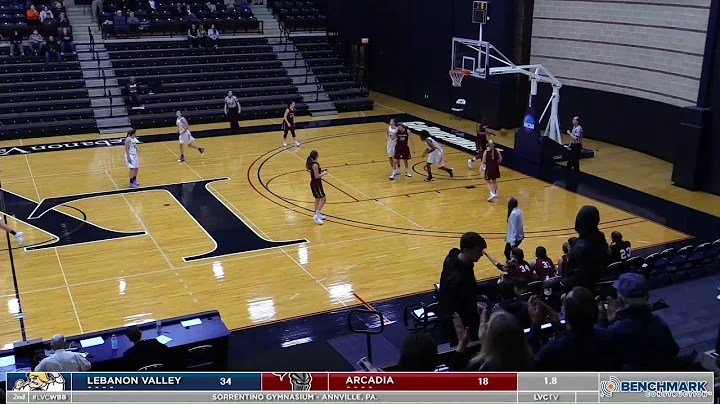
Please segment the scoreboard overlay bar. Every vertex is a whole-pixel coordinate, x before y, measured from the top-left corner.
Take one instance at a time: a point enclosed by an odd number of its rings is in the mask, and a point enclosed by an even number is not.
[[[529,403],[543,402],[566,403],[714,403],[712,372],[688,373],[520,373],[496,372],[378,373],[303,372],[280,373],[242,372],[121,372],[54,373],[46,372],[14,373],[7,373],[6,403],[98,403],[102,404],[149,403],[337,403],[360,402],[393,403]]]

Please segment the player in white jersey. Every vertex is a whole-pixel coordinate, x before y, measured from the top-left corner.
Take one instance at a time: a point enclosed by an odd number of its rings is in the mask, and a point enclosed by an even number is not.
[[[177,111],[176,114],[177,117],[176,124],[178,128],[179,137],[180,153],[180,157],[178,162],[185,162],[184,151],[184,145],[186,144],[192,148],[198,149],[201,155],[203,155],[205,151],[204,148],[195,146],[194,143],[195,140],[192,136],[189,125],[188,121],[183,116],[181,111]]]
[[[424,156],[427,155],[427,160],[425,170],[428,174],[428,177],[423,181],[428,182],[433,181],[431,166],[433,164],[437,164],[439,169],[448,172],[451,178],[454,177],[454,168],[445,168],[444,153],[443,148],[431,137],[427,133],[423,132],[421,135],[421,139],[426,143],[427,148],[423,154]]]
[[[395,179],[396,175],[396,168],[399,169],[399,163],[396,167],[396,163],[394,159],[397,140],[397,128],[395,119],[391,119],[387,134],[387,151],[392,171],[390,179]]]
[[[137,188],[140,186],[137,182],[137,176],[139,168],[139,160],[137,144],[141,142],[137,139],[135,129],[131,129],[127,132],[127,136],[125,140],[125,157],[127,166],[129,170],[129,182],[131,188]]]

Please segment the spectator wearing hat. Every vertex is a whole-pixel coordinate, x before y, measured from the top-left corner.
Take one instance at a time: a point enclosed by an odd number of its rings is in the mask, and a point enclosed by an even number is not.
[[[649,286],[644,276],[634,273],[624,273],[613,284],[618,294],[617,300],[612,300],[607,303],[607,310],[604,304],[599,306],[600,316],[599,327],[608,329],[612,334],[620,351],[619,353],[625,367],[631,370],[667,370],[668,366],[677,355],[679,348],[667,324],[660,318],[652,313],[649,304]]]

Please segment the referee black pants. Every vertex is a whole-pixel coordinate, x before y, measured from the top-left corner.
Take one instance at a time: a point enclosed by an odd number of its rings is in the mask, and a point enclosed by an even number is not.
[[[570,148],[570,153],[568,162],[567,166],[569,169],[579,171],[580,169],[580,164],[579,164],[582,147],[581,143],[571,143]]]
[[[239,127],[239,109],[237,106],[234,108],[228,108],[228,121],[229,119],[231,129],[238,129]]]

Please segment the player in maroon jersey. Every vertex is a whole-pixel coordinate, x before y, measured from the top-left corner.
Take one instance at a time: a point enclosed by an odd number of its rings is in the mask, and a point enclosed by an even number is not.
[[[498,186],[497,179],[500,178],[500,171],[499,166],[503,159],[501,153],[495,148],[495,144],[492,140],[488,142],[488,147],[484,152],[482,161],[485,168],[485,177],[490,193],[489,201],[498,198]]]
[[[412,177],[409,167],[408,161],[411,159],[410,148],[408,144],[412,147],[412,153],[415,154],[415,147],[409,130],[404,124],[400,123],[397,130],[397,140],[395,148],[395,155],[394,157],[396,170],[395,174],[400,176],[400,160],[404,160],[404,163],[407,177]]]
[[[524,254],[523,250],[518,247],[511,248],[510,256],[512,261],[516,263],[518,267],[518,273],[517,280],[516,284],[524,286],[532,282],[537,280],[536,275],[533,269],[528,262],[524,260]]]
[[[322,181],[322,177],[328,174],[328,170],[321,168],[318,162],[319,153],[313,149],[307,158],[306,163],[306,168],[310,173],[311,176],[310,187],[312,194],[315,199],[314,207],[315,211],[314,219],[316,223],[322,225],[325,218],[321,211],[326,202],[326,196],[324,192]]]
[[[284,114],[282,126],[284,132],[283,139],[283,146],[287,147],[286,139],[289,131],[291,132],[294,142],[295,146],[299,146],[300,144],[296,138],[294,117],[295,115],[295,102],[291,102],[286,110]]]
[[[555,266],[551,259],[548,258],[546,249],[541,246],[536,248],[535,256],[536,254],[536,259],[534,267],[534,270],[539,280],[546,280],[550,278],[555,277],[557,274]]]
[[[488,146],[488,136],[493,134],[488,131],[488,127],[486,123],[486,118],[482,117],[476,128],[477,133],[476,138],[476,150],[477,154],[475,156],[468,160],[468,164],[469,168],[473,168],[474,162],[479,159],[482,160],[483,154]],[[485,165],[481,166],[481,170],[485,170]]]

